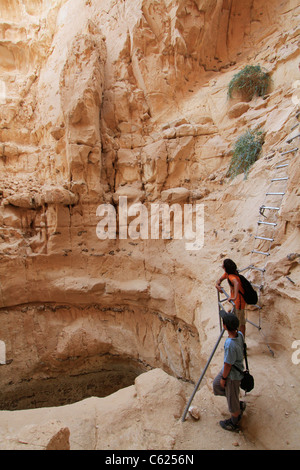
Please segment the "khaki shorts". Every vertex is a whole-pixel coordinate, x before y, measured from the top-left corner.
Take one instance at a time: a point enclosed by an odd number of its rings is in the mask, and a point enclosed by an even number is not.
[[[243,309],[235,309],[236,316],[238,317],[239,321],[239,326],[244,326],[246,323],[245,310]]]
[[[226,382],[225,389],[221,387],[220,382],[222,376],[223,368],[213,381],[213,389],[214,395],[225,396],[227,400],[228,407],[229,413],[237,413],[240,409],[239,397],[240,391],[240,380],[231,380],[228,376]]]

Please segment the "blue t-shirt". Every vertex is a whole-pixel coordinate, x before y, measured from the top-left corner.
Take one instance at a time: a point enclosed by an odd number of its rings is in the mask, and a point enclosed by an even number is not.
[[[244,360],[244,339],[243,335],[239,330],[237,338],[227,338],[224,345],[224,362],[236,366],[243,371],[244,369],[243,358]],[[232,367],[228,376],[232,380],[241,380],[244,376],[234,367]]]

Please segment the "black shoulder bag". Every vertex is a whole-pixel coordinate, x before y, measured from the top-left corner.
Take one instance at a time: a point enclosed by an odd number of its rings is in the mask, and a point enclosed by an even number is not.
[[[244,343],[244,355],[246,366],[246,370],[242,371],[241,369],[234,365],[232,366],[236,369],[243,375],[240,386],[245,392],[250,392],[254,387],[254,377],[250,374],[249,369],[247,357],[247,347],[245,341]]]

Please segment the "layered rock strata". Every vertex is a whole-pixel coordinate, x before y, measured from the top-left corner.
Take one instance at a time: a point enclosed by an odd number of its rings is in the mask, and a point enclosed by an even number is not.
[[[122,361],[134,361],[140,371],[159,366],[176,377],[195,381],[218,335],[217,299],[214,284],[225,256],[233,258],[241,269],[249,264],[259,210],[275,166],[282,160],[281,152],[297,146],[297,141],[286,142],[298,126],[297,81],[299,77],[299,8],[296,1],[208,1],[170,0],[148,1],[56,0],[50,1],[4,2],[0,30],[1,81],[0,160],[1,177],[0,210],[1,232],[1,340],[5,342],[9,366],[1,368],[1,388],[8,393],[29,379],[50,379],[69,370],[71,361],[74,375],[84,370],[93,373],[117,356]],[[299,174],[298,153],[290,153],[286,193],[279,215],[275,241],[267,261],[262,300],[263,329],[274,351],[291,352],[291,344],[299,338],[298,310],[300,273],[299,264]],[[185,240],[119,239],[98,240],[96,230],[98,205],[109,204],[118,211],[119,197],[126,197],[129,205],[139,202],[149,209],[153,203],[205,204],[205,238],[202,250],[186,251]],[[234,141],[247,128],[263,128],[266,139],[261,156],[245,181],[242,175],[231,181],[226,177]],[[263,65],[271,75],[272,83],[268,95],[245,103],[238,96],[229,101],[227,91],[229,80],[248,63]],[[249,319],[257,323],[257,311],[248,311]]]

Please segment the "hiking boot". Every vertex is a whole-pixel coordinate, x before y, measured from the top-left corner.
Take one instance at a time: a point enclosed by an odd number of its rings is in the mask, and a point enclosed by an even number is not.
[[[231,419],[226,419],[228,420],[220,421],[219,423],[222,428],[229,431],[234,432],[239,432],[240,430],[239,426],[238,425],[234,425]]]

